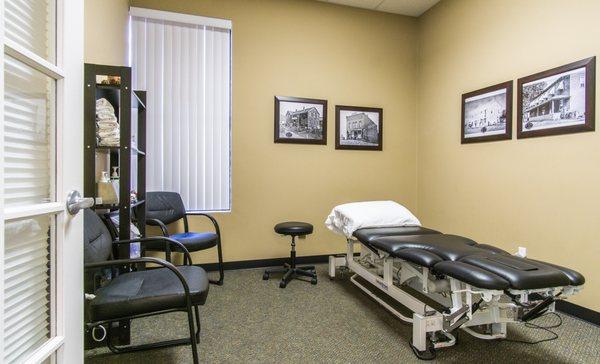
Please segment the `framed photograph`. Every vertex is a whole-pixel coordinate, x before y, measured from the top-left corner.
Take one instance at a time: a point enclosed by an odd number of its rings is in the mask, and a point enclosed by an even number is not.
[[[517,138],[523,138],[591,131],[595,130],[595,56],[586,59],[522,78],[518,79],[518,85]]]
[[[363,150],[371,150],[382,151],[383,116],[383,110],[378,108],[336,105],[336,149]]]
[[[327,100],[275,96],[275,106],[274,143],[322,144],[325,145],[327,142]]]
[[[512,138],[512,107],[513,85],[512,81],[502,83],[468,93],[462,95],[461,144],[490,141],[504,140]]]

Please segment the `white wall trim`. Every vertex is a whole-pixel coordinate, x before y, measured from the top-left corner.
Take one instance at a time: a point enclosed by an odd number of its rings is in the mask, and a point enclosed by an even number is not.
[[[194,24],[232,30],[232,20],[207,17],[200,16],[180,13],[170,12],[144,8],[134,7],[130,7],[130,15],[132,16],[153,19],[170,21],[189,24]]]

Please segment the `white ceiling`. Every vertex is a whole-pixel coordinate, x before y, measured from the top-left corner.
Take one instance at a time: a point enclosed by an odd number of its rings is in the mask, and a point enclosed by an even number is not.
[[[416,17],[420,16],[420,15],[440,1],[441,0],[317,0],[324,2],[342,5],[367,9]]]

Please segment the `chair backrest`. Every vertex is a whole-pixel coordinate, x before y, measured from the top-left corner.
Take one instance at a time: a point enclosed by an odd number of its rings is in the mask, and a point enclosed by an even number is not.
[[[146,219],[158,219],[167,225],[185,217],[185,207],[180,195],[176,192],[155,191],[151,192],[146,192],[145,202],[146,208]]]
[[[89,209],[84,209],[84,263],[90,263],[108,260],[112,253],[112,242],[113,240],[109,230],[99,216],[93,211]]]

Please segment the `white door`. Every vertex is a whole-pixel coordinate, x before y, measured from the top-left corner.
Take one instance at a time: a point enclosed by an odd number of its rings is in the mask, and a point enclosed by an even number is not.
[[[0,227],[2,231],[0,235],[0,363],[83,363],[83,255],[82,251],[83,221],[82,213],[72,216],[66,212],[66,195],[71,190],[83,190],[83,0],[0,0],[0,37],[2,49],[0,53]]]

